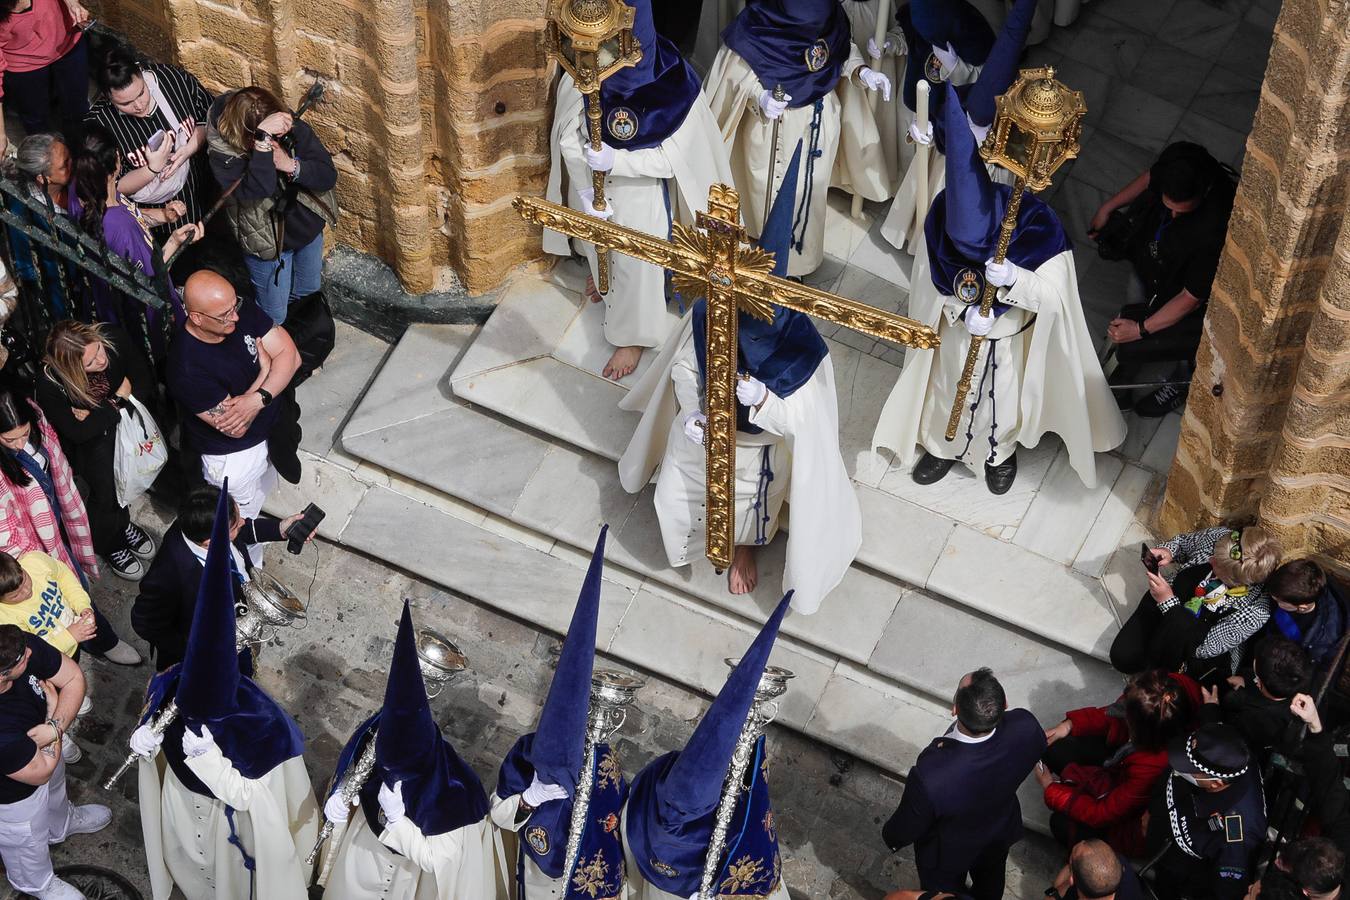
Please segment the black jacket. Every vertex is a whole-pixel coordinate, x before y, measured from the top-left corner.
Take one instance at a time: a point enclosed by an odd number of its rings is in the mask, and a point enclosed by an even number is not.
[[[114,405],[104,404],[94,408],[82,421],[76,418],[73,411],[75,404],[61,383],[43,367],[36,376],[34,393],[37,401],[56,432],[68,456],[78,456],[84,446],[116,430],[121,415]],[[104,326],[107,339],[112,349],[107,353],[108,363],[105,372],[114,393],[124,378],[130,381],[134,396],[149,408],[154,409],[154,385],[141,351],[133,346],[127,333],[118,326]]]
[[[882,837],[893,852],[914,843],[916,860],[924,888],[930,887],[928,875],[964,875],[983,849],[996,844],[1012,845],[1022,837],[1022,815],[1016,792],[1047,747],[1044,732],[1032,713],[1019,708],[1008,711],[992,736],[980,743],[968,744],[944,735],[934,740],[921,754],[909,772],[900,806],[883,828]]]
[[[204,566],[187,546],[179,525],[175,522],[164,535],[160,548],[139,586],[139,593],[131,610],[131,624],[136,633],[151,645],[157,670],[162,671],[183,659]],[[250,543],[281,541],[280,520],[263,517],[245,523],[234,543],[241,552],[250,573],[254,569],[246,549]]]

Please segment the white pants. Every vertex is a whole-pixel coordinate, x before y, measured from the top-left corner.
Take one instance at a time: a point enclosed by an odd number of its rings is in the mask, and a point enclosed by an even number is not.
[[[20,893],[37,894],[47,889],[54,875],[49,846],[64,841],[74,812],[67,796],[64,761],[58,760],[55,770],[47,783],[38,787],[28,798],[12,804],[0,805],[0,860],[4,864],[9,882]]]
[[[267,495],[277,487],[279,477],[269,460],[267,442],[263,441],[253,447],[227,454],[202,456],[203,476],[207,482],[220,488],[228,477],[230,494],[239,508],[241,517],[248,519],[256,517],[261,511]],[[248,549],[254,566],[263,565],[263,546],[253,543]]]

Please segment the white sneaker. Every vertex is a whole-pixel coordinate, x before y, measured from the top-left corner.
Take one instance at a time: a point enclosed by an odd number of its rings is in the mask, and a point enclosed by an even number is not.
[[[77,713],[77,718],[87,715],[92,709],[92,705],[91,696],[87,693],[85,694]]]
[[[86,804],[73,807],[71,820],[66,836],[73,834],[88,834],[100,831],[110,823],[112,816],[110,808],[99,804]]]
[[[104,654],[104,659],[117,664],[127,666],[139,666],[143,660],[138,651],[131,645],[124,640],[119,640],[116,645]]]
[[[46,889],[32,895],[39,900],[87,900],[86,896],[72,885],[58,877],[53,876]]]
[[[68,735],[63,735],[62,739],[61,750],[63,760],[68,764],[73,764],[79,762],[83,757],[83,752],[76,742]]]

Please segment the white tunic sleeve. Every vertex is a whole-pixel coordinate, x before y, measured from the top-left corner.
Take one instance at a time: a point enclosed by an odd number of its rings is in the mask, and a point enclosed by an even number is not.
[[[675,363],[670,375],[677,399],[682,411],[686,413],[699,410],[701,406],[697,360],[692,341]]]
[[[449,884],[453,882],[456,871],[464,854],[463,828],[430,837],[424,836],[410,818],[405,817],[387,826],[379,838],[381,843],[412,861],[425,872],[435,875],[439,883]]]
[[[236,810],[249,811],[259,793],[266,793],[259,781],[246,778],[225,758],[218,747],[212,746],[205,754],[185,759],[188,767],[212,793],[217,799]]]
[[[521,804],[522,794],[513,794],[505,799],[493,794],[490,815],[492,821],[498,828],[512,832],[517,832],[529,818],[519,819],[520,802]]]
[[[610,175],[617,177],[647,177],[659,179],[673,178],[675,172],[663,147],[659,146],[635,150],[624,150],[616,148],[614,163]]]

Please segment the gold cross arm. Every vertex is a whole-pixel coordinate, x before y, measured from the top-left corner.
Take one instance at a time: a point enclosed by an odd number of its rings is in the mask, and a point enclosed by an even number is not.
[[[740,222],[739,197],[733,188],[718,184],[710,189],[708,211],[698,213],[696,228],[676,224],[671,242],[536,198],[518,196],[513,205],[524,220],[670,270],[676,290],[692,301],[701,297],[707,300],[705,409],[707,559],[720,571],[730,565],[734,548],[734,489],[736,426],[737,331],[739,311],[772,322],[775,306],[791,309],[876,337],[919,349],[937,348],[939,334],[918,321],[773,275],[774,255],[749,244]]]

